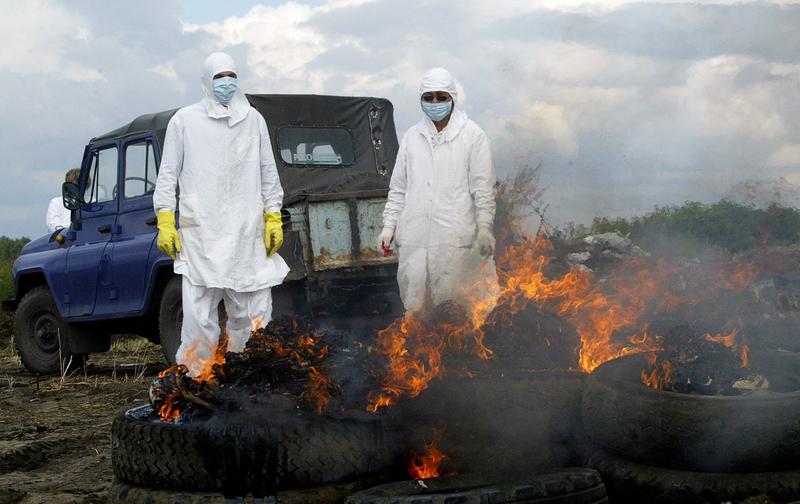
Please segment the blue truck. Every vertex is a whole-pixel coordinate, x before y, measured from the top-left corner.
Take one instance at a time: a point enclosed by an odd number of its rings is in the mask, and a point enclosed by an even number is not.
[[[152,200],[166,127],[176,109],[142,116],[117,129],[92,139],[84,149],[79,182],[63,184],[64,205],[71,210],[71,226],[27,243],[13,267],[14,298],[3,302],[3,309],[15,311],[15,346],[24,366],[34,373],[49,374],[63,372],[68,366],[80,363],[89,354],[108,350],[112,334],[138,334],[162,345],[166,359],[172,363],[179,344],[182,317],[180,277],[174,274],[171,259],[156,248],[156,221]],[[390,177],[398,149],[391,102],[382,98],[308,95],[247,95],[252,106],[265,117],[285,195],[282,213],[285,239],[280,253],[292,268],[284,284],[274,289],[274,314],[310,314],[353,310],[366,314],[396,309],[396,256],[379,253],[375,248]]]

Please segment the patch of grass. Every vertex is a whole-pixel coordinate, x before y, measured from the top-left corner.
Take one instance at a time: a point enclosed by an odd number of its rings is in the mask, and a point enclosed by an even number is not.
[[[156,352],[160,351],[160,345],[155,344],[143,337],[132,335],[113,335],[111,344],[110,351],[115,352],[132,352],[136,353],[151,352]]]

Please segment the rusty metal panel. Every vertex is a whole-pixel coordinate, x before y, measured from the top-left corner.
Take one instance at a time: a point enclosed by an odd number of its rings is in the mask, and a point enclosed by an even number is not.
[[[394,255],[386,257],[377,249],[377,243],[378,237],[382,229],[382,216],[386,200],[385,198],[371,198],[357,200],[358,231],[360,238],[360,254],[361,264],[389,264],[397,261],[397,250],[392,243]]]
[[[314,202],[308,205],[309,234],[311,241],[311,249],[313,256],[314,270],[320,270],[352,266],[354,262],[350,220],[350,209],[347,201]]]

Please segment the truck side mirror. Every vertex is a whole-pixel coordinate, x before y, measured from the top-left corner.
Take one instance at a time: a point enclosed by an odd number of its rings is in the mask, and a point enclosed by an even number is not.
[[[62,185],[62,198],[64,207],[72,211],[78,210],[83,202],[82,198],[81,198],[79,186],[73,182],[64,182]]]

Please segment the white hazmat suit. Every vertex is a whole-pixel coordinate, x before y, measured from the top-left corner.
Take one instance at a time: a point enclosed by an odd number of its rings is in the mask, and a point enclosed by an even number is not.
[[[63,228],[68,228],[71,224],[71,214],[70,210],[66,209],[63,204],[63,196],[59,196],[51,199],[49,203],[46,218],[47,229],[49,233],[52,233],[58,229]]]
[[[455,82],[450,73],[442,68],[434,68],[424,76],[418,94],[434,91],[447,91],[453,99],[453,109],[447,126],[439,133],[431,119],[426,115],[406,132],[401,142],[383,215],[384,234],[389,236],[393,233],[399,256],[398,277],[401,298],[408,313],[423,308],[428,295],[434,307],[448,299],[465,305],[477,301],[488,301],[493,305],[497,295],[497,278],[493,257],[482,257],[476,239],[479,229],[491,234],[495,212],[494,185],[496,180],[487,136],[458,106]]]
[[[213,94],[213,76],[224,71],[236,72],[233,59],[225,53],[213,53],[206,61],[202,78],[203,100],[176,112],[168,126],[153,200],[156,212],[176,209],[176,188],[178,188],[179,236],[182,245],[174,263],[174,271],[183,276],[183,326],[176,361],[188,366],[193,376],[202,370],[202,361],[211,358],[218,344],[219,334],[217,304],[224,300],[227,314],[228,351],[240,352],[249,338],[252,320],[270,321],[272,309],[271,287],[282,282],[290,268],[278,254],[266,255],[263,212],[279,212],[282,206],[283,192],[276,167],[265,120],[248,102],[240,88],[225,107]]]

